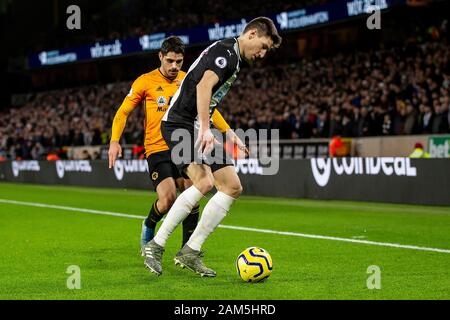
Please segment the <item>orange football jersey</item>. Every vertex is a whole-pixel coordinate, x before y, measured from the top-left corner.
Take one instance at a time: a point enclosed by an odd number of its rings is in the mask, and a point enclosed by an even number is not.
[[[186,74],[185,72],[180,71],[176,79],[172,80],[168,79],[161,73],[159,69],[156,69],[139,77],[133,82],[131,89],[118,110],[113,121],[111,141],[119,141],[125,126],[127,117],[134,108],[143,103],[145,115],[145,133],[144,144],[146,157],[154,153],[164,151],[169,149],[161,134],[160,126],[162,118],[168,108],[170,100],[177,90]],[[212,119],[214,126],[222,132],[226,132],[230,127],[225,121],[220,113],[216,110],[213,115]]]
[[[186,73],[180,70],[176,79],[171,80],[163,76],[159,69],[157,69],[142,75],[135,80],[129,93],[124,102],[129,101],[134,107],[142,102],[144,106],[145,120],[144,126],[145,130],[144,144],[147,156],[154,153],[169,149],[163,138],[160,129],[161,120],[167,109],[171,98],[175,93],[180,85]]]

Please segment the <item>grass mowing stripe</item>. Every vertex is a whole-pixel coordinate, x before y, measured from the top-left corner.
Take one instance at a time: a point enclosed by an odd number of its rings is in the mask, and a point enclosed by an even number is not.
[[[425,213],[450,215],[450,207],[441,206],[400,204],[396,203],[389,204],[387,203],[365,202],[361,202],[354,204],[346,200],[324,200],[280,198],[253,196],[244,196],[239,198],[239,202],[244,203],[256,203],[271,204],[275,201],[280,205],[310,208],[321,208],[321,207],[337,209],[344,209],[364,211],[399,211],[409,213]],[[94,193],[103,194],[118,193],[123,195],[125,191],[128,196],[147,196],[152,193],[156,195],[156,193],[151,191],[145,190],[114,188],[97,188],[85,187],[81,189],[77,186],[63,186],[57,185],[58,189],[63,190],[70,190],[79,193]],[[2,183],[0,185],[5,185],[27,187],[32,187],[33,189],[54,190],[55,185],[20,184],[16,183]]]
[[[103,211],[89,209],[70,207],[57,205],[41,204],[42,203],[25,202],[12,200],[0,199],[0,203],[5,203],[12,204],[29,206],[47,208],[64,210],[69,211],[81,212],[88,213],[103,215],[123,217],[141,219],[145,217],[138,215],[134,215],[122,213]]]
[[[355,205],[343,202],[337,202],[333,200],[326,200],[319,203],[315,201],[308,200],[288,199],[276,199],[278,205],[282,205],[298,207],[313,208],[319,208],[323,207],[337,209],[344,209],[366,211],[398,211],[410,213],[427,213],[446,214],[450,215],[450,208],[435,208],[431,206],[426,208],[418,207],[405,207],[401,204],[393,204],[391,205],[375,203],[371,206],[364,203]],[[266,199],[259,198],[251,199],[251,197],[247,197],[246,199],[239,199],[240,202],[257,202],[260,204],[272,204],[273,201]]]
[[[363,240],[352,239],[336,237],[307,234],[290,232],[274,231],[275,230],[260,229],[243,227],[222,225],[219,227],[230,229],[259,232],[263,233],[267,233],[285,235],[317,239],[320,239],[338,241],[356,243],[382,246],[399,248],[408,249],[437,252],[444,253],[450,253],[450,250],[444,249],[432,248],[415,246],[409,245],[405,245],[389,243],[378,242]]]
[[[345,242],[372,245],[417,250],[444,253],[450,253],[450,250],[446,249],[423,247],[390,243],[379,242],[344,238],[300,233],[277,231],[273,230],[252,228],[235,226],[219,225],[220,228],[245,231],[264,233],[285,235],[309,238]],[[70,211],[90,213],[94,214],[105,215],[129,218],[142,219],[144,216],[113,212],[95,210],[63,206],[38,203],[17,201],[14,200],[0,199],[0,203],[3,203],[38,207],[56,209]]]

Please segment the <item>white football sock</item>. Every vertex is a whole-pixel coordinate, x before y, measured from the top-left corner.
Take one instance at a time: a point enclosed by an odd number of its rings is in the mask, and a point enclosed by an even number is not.
[[[164,247],[168,239],[171,234],[180,223],[189,215],[193,208],[201,199],[203,195],[195,186],[191,186],[179,195],[169,211],[166,216],[157,233],[154,238],[154,241],[159,245]]]
[[[216,228],[224,218],[228,212],[235,199],[222,192],[219,191],[209,200],[204,209],[199,222],[196,228],[187,243],[187,244],[191,249],[199,251],[207,238]]]

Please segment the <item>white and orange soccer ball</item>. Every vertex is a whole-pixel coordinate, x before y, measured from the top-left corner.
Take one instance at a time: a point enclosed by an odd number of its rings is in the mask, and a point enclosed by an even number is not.
[[[236,264],[237,272],[239,276],[243,281],[250,282],[259,282],[266,279],[271,275],[273,267],[272,259],[269,253],[265,250],[261,248],[257,247],[249,247],[242,252],[237,258]]]

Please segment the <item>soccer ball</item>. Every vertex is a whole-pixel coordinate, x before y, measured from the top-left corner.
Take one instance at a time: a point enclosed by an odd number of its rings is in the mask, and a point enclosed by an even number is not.
[[[272,259],[269,253],[265,250],[261,248],[257,247],[249,247],[242,252],[238,257],[236,263],[237,273],[241,279],[247,282],[259,282],[267,278],[271,275],[273,267]]]

